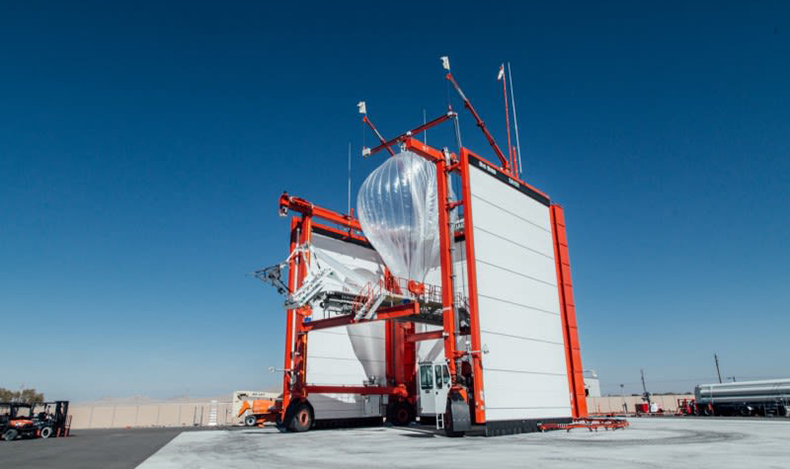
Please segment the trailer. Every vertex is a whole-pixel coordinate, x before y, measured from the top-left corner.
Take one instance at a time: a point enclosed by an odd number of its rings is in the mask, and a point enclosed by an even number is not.
[[[732,415],[749,416],[753,415],[770,416],[787,416],[790,405],[790,379],[749,381],[726,383],[704,384],[695,386],[695,398],[693,403],[687,403],[684,408],[698,415]]]
[[[421,273],[394,274],[395,261],[370,221],[371,208],[360,206],[358,215],[340,213],[283,192],[279,200],[279,215],[291,215],[289,254],[283,263],[255,272],[256,277],[275,286],[285,296],[286,322],[282,394],[267,417],[285,431],[302,432],[317,426],[361,423],[406,425],[416,420],[431,421],[449,436],[461,436],[473,429],[492,435],[528,432],[559,426],[587,417],[585,393],[563,209],[544,193],[520,179],[513,149],[503,154],[451,74],[446,78],[456,89],[500,161],[496,165],[462,145],[457,152],[429,146],[415,137],[431,127],[458,118],[452,110],[389,141],[382,138],[366,114],[363,119],[380,138],[380,146],[362,151],[368,158],[385,150],[390,153],[387,176],[410,164],[429,176],[430,185],[412,191],[401,212],[434,197],[439,202],[406,220],[411,223],[419,216],[421,225],[400,227],[385,233],[409,256],[425,256]],[[415,242],[413,233],[434,228],[437,237]],[[416,185],[412,168],[396,176]],[[386,190],[405,186],[402,181],[379,183]],[[374,216],[391,209],[384,205]]]

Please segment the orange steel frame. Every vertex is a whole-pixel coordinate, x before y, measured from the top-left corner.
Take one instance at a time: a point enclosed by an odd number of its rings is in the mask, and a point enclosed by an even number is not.
[[[568,247],[563,208],[558,205],[551,205],[551,219],[561,312],[563,334],[565,346],[567,370],[571,399],[572,417],[577,418],[584,418],[588,416],[578,333],[573,295]]]
[[[433,148],[412,137],[417,132],[409,132],[377,147],[377,151],[398,144],[437,165],[437,197],[440,202],[439,220],[441,279],[443,311],[443,330],[417,334],[408,319],[420,313],[417,302],[378,309],[376,319],[385,321],[387,386],[315,386],[307,384],[307,338],[310,331],[355,324],[352,317],[344,316],[312,321],[309,307],[287,311],[282,408],[279,415],[282,420],[292,400],[305,400],[310,393],[344,393],[389,395],[416,401],[416,391],[414,387],[415,341],[443,338],[445,354],[453,383],[453,390],[460,393],[473,405],[472,420],[478,425],[486,422],[478,295],[470,179],[470,157],[481,158],[465,148],[460,148],[460,156]],[[551,204],[550,209],[565,350],[573,418],[587,417],[583,378],[563,212],[560,206]],[[283,193],[279,202],[282,216],[291,210],[300,214],[291,218],[290,253],[294,253],[298,247],[311,242],[313,229],[318,228],[344,239],[367,243],[358,220],[353,217],[316,206],[306,200]],[[456,340],[462,331],[457,330],[454,303],[452,244],[457,234],[450,232],[449,211],[459,206],[463,209],[469,311],[471,352],[457,351]],[[307,274],[308,253],[303,251],[290,257],[288,287],[293,292],[302,285]],[[458,383],[458,361],[468,355],[471,363],[473,395]],[[447,185],[450,175],[455,172],[460,176],[462,200],[452,203],[448,201]],[[528,187],[548,199],[545,194],[520,181],[504,163],[504,168],[492,168]],[[314,219],[326,221],[332,225],[317,223]]]

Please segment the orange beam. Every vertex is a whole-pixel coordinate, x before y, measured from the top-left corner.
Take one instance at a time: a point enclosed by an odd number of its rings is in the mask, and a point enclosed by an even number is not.
[[[292,368],[292,355],[294,344],[294,336],[295,310],[291,309],[287,311],[286,324],[284,363],[283,392],[282,410],[287,409],[290,402],[290,371]],[[290,231],[290,244],[289,253],[292,255],[295,250],[297,245],[299,220],[297,217],[292,217]],[[294,291],[296,283],[296,262],[295,257],[290,255],[288,281],[288,287],[290,291]]]
[[[284,192],[279,199],[279,206],[281,215],[286,215],[289,209],[295,211],[307,217],[319,218],[334,223],[352,230],[362,231],[361,227],[358,221],[350,215],[343,214],[335,211],[316,206],[304,199],[290,195]]]
[[[471,187],[470,178],[470,155],[474,154],[463,147],[460,152],[460,168],[463,206],[465,245],[468,282],[468,295],[470,319],[470,342],[473,350],[482,350],[479,313],[479,305],[477,283],[476,261],[473,222]],[[485,423],[486,415],[485,411],[484,388],[482,360],[480,353],[472,354],[472,362],[474,398],[474,422],[480,424]]]
[[[369,240],[364,236],[357,234],[351,230],[346,231],[339,229],[326,225],[313,222],[314,231],[316,229],[324,230],[341,236],[344,240],[349,239],[355,240],[364,243],[369,244]]]
[[[426,130],[444,122],[456,116],[456,112],[448,111],[449,112],[400,135],[386,142],[379,136],[382,141],[381,145],[374,148],[370,151],[370,156],[385,148],[389,150],[390,154],[394,154],[390,147],[395,145],[403,141],[407,138],[409,138],[419,134]],[[372,125],[366,117],[362,120],[367,120],[368,124],[372,126]]]
[[[415,302],[410,302],[410,303],[380,308],[377,310],[375,319],[382,320],[396,319],[419,314],[419,304]]]
[[[443,311],[442,309],[444,336],[444,350],[453,384],[457,384],[457,378],[456,333],[454,299],[452,245],[454,241],[451,237],[449,222],[449,212],[447,208],[448,198],[447,184],[448,178],[445,159],[442,157],[435,160],[436,165],[437,187],[439,233],[442,299]]]
[[[328,385],[309,385],[304,388],[309,393],[334,394],[348,394],[371,395],[397,395],[407,397],[408,393],[405,387],[399,386],[395,387],[373,386],[350,386],[338,385],[334,386]]]
[[[410,335],[406,336],[406,342],[415,342],[429,340],[439,339],[443,339],[444,330],[437,330],[437,331],[410,334]]]
[[[451,83],[459,94],[463,101],[465,106],[470,112],[492,148],[502,164],[502,168],[506,173],[510,173],[511,170],[508,159],[504,155],[485,125],[484,122],[463,92],[451,73],[446,73],[446,79]]]
[[[572,414],[573,418],[585,418],[588,414],[584,385],[583,374],[574,301],[564,215],[562,207],[558,205],[552,205],[550,210],[551,216],[555,258],[561,311],[561,317],[565,347],[567,369],[571,399]]]
[[[429,146],[418,140],[412,137],[408,137],[403,140],[405,148],[418,154],[429,160],[434,161],[444,160],[444,155],[441,151]]]
[[[345,326],[353,324],[370,322],[382,320],[388,320],[413,316],[419,314],[419,304],[414,302],[404,304],[379,308],[376,313],[376,317],[367,320],[355,321],[352,315],[347,315],[339,316],[313,321],[304,322],[301,331],[306,333],[312,331],[330,328]]]

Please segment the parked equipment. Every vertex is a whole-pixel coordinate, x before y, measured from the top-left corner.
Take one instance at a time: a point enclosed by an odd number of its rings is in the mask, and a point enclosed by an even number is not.
[[[244,422],[245,426],[255,426],[263,423],[267,420],[266,416],[274,409],[275,404],[275,400],[258,399],[250,401],[246,400],[242,402],[241,407],[237,414],[237,418],[244,416]]]
[[[387,142],[366,116],[362,120],[373,129],[382,144],[362,152],[368,158],[386,149],[391,155],[361,184],[356,213],[340,214],[284,192],[278,204],[281,217],[292,213],[289,256],[281,264],[255,272],[257,278],[272,285],[285,296],[286,322],[282,393],[272,410],[255,421],[274,421],[284,431],[303,432],[319,424],[347,424],[360,421],[405,425],[419,418],[431,419],[450,436],[462,436],[473,427],[491,435],[537,431],[540,425],[569,424],[587,413],[563,209],[540,191],[521,180],[513,148],[500,149],[452,75],[445,75],[483,132],[499,162],[487,160],[458,143],[458,150],[430,147],[415,137],[429,128],[458,117],[452,110]]]
[[[716,415],[731,415],[750,416],[754,415],[769,416],[786,416],[790,407],[790,379],[748,381],[728,383],[702,384],[695,387],[695,399],[691,402],[686,402],[681,409],[684,413],[707,416]]]
[[[0,436],[6,441],[12,441],[18,438],[44,438],[69,436],[71,416],[68,415],[68,401],[54,401],[40,404],[31,404],[11,402],[0,403]]]

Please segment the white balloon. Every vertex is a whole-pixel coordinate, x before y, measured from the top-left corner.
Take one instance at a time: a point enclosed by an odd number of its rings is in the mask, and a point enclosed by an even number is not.
[[[357,201],[359,220],[364,233],[394,276],[423,282],[429,270],[439,264],[439,237],[436,168],[434,164],[407,150],[389,158],[366,178],[359,191]]]

